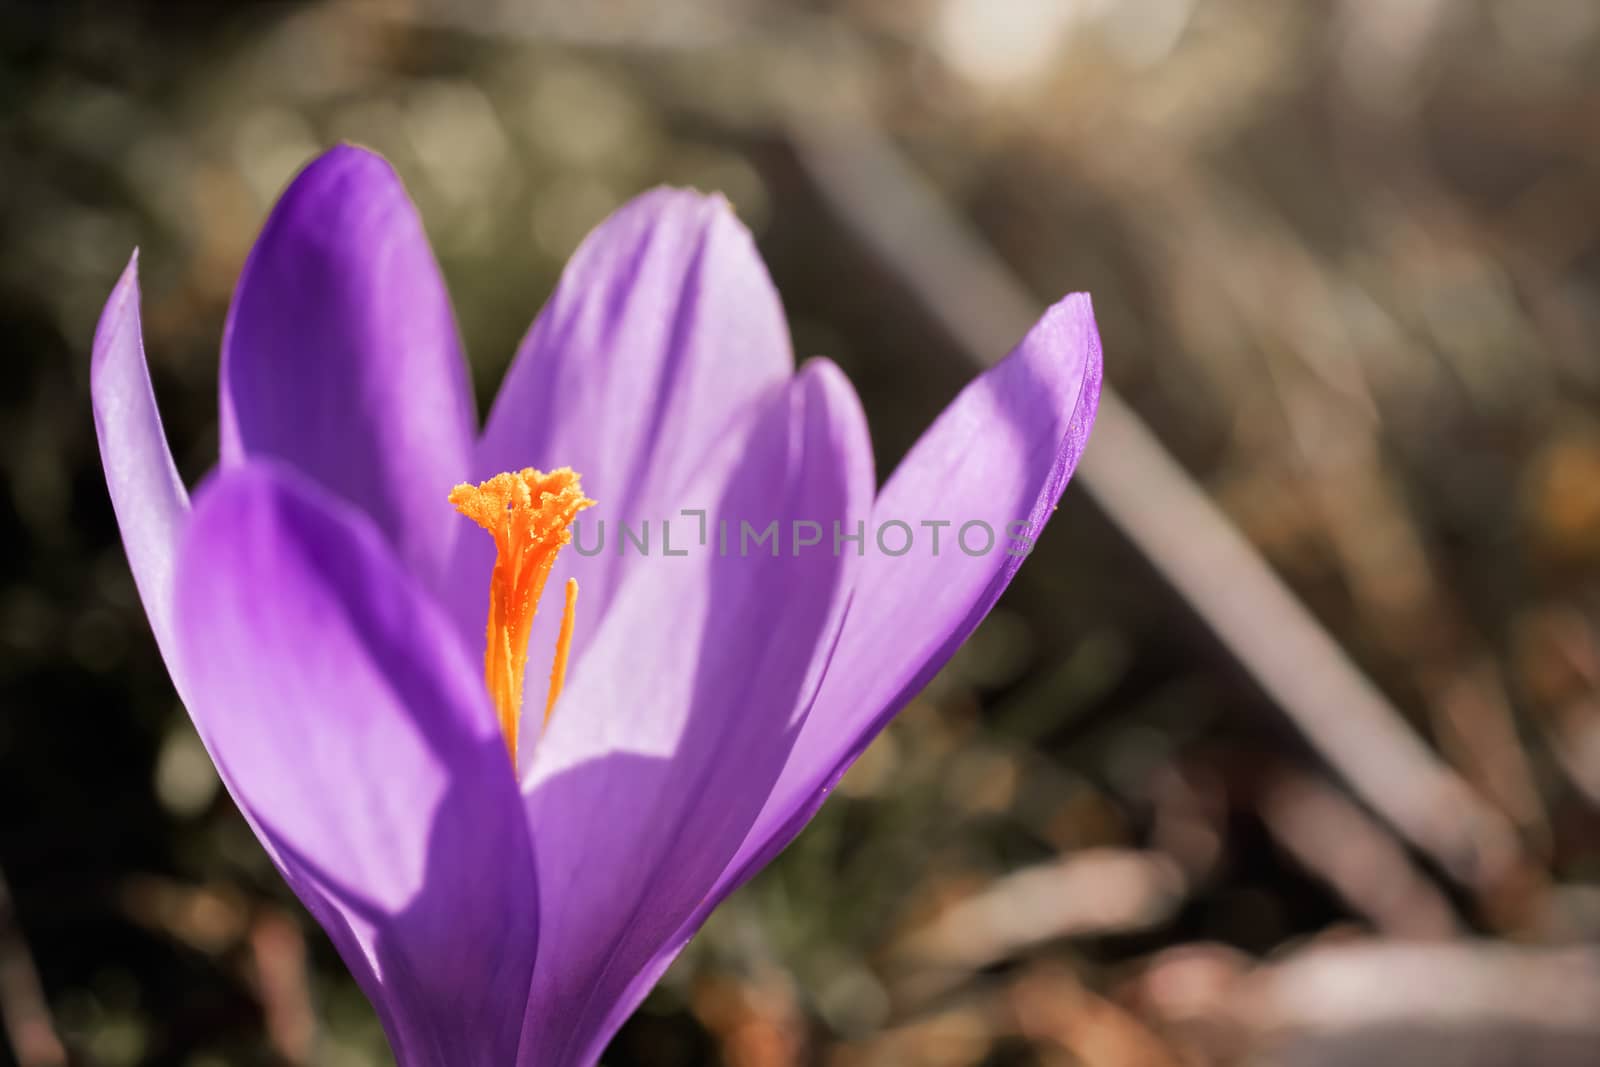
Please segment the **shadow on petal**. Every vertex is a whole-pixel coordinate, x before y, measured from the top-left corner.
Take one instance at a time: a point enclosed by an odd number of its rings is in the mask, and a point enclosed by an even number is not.
[[[283,873],[319,924],[325,928],[377,1013],[400,1067],[501,1067],[519,1043],[523,1022],[521,990],[527,989],[537,940],[538,888],[532,883],[523,911],[511,913],[495,939],[469,939],[440,916],[501,913],[502,903],[493,899],[492,884],[480,881],[481,896],[461,892],[463,867],[482,869],[481,857],[462,845],[461,827],[473,825],[482,813],[467,789],[454,784],[439,803],[427,835],[425,875],[413,898],[397,913],[382,907],[322,869],[269,826],[257,824],[257,832],[283,860]],[[484,996],[485,990],[511,991],[509,995]]]
[[[832,649],[853,575],[853,557],[829,551],[740,555],[737,540],[723,557],[714,531],[702,555],[651,560],[619,594],[542,746],[529,785],[529,808],[543,893],[542,940],[520,1063],[550,1065],[591,1063],[634,1005],[626,997],[638,973],[681,948],[683,921],[702,903],[733,856],[777,780],[816,690],[817,661]],[[841,522],[870,499],[870,461],[853,396],[843,411],[837,383],[804,374],[737,452],[733,472],[709,518],[712,532],[720,515],[737,531],[742,518]]]

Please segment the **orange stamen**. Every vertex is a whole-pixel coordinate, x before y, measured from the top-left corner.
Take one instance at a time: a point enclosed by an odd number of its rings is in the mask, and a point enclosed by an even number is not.
[[[491,577],[484,677],[513,763],[516,767],[525,670],[532,623],[556,556],[572,537],[569,527],[578,512],[596,503],[583,495],[579,475],[567,467],[546,474],[530,467],[519,472],[505,472],[475,486],[464,482],[450,491],[449,503],[492,535],[498,552]],[[544,718],[547,723],[564,681],[576,605],[576,582],[570,580]]]
[[[575,578],[569,578],[566,587],[565,605],[557,642],[544,716],[544,723],[548,725],[556,703],[564,687],[574,623],[578,590],[578,584]]]

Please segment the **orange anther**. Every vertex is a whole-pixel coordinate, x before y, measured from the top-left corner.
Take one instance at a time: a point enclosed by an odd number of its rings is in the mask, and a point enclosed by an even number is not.
[[[490,599],[486,638],[485,678],[514,767],[516,762],[525,669],[532,623],[555,558],[572,537],[569,526],[579,511],[596,503],[582,494],[579,475],[566,467],[547,474],[529,467],[519,472],[505,472],[475,486],[464,483],[453,488],[448,499],[460,513],[487,530],[495,540],[497,556],[490,582]],[[545,716],[547,722],[564,681],[576,604],[576,583],[570,579]]]

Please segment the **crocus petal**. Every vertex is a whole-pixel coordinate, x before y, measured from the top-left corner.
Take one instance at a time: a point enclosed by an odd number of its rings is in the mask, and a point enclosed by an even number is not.
[[[359,147],[340,146],[316,159],[295,178],[268,219],[240,277],[224,336],[220,420],[222,461],[230,465],[251,457],[271,457],[287,463],[368,513],[411,567],[434,583],[441,575],[457,530],[451,511],[439,504],[466,470],[476,422],[466,370],[447,295],[414,206],[388,163]]]
[[[638,973],[682,948],[671,940],[709,892],[744,837],[785,761],[838,628],[856,560],[831,552],[832,521],[865,514],[873,491],[870,446],[853,392],[835,367],[816,361],[774,402],[749,439],[730,441],[737,463],[719,498],[711,498],[707,547],[694,542],[695,519],[678,525],[679,544],[697,544],[688,557],[642,561],[617,596],[539,746],[526,789],[542,890],[541,942],[520,1062],[526,1067],[592,1064],[634,1004],[623,997]],[[774,518],[785,531],[777,558],[764,545],[743,555],[740,521],[761,527]],[[819,545],[794,555],[788,527],[792,519],[813,520],[829,533]],[[718,517],[729,521],[728,553],[719,550]]]
[[[659,189],[631,201],[599,226],[577,251],[516,355],[492,410],[473,464],[475,480],[506,470],[571,466],[582,474],[584,490],[599,504],[580,518],[580,533],[592,543],[601,522],[615,538],[618,521],[655,523],[676,514],[681,494],[710,448],[756,398],[777,391],[793,374],[793,360],[782,305],[750,237],[725,200],[681,190]],[[485,606],[484,582],[494,558],[486,538],[460,538],[451,586],[461,628],[473,643],[481,642]],[[587,559],[566,551],[551,576],[551,589],[575,575],[582,585],[584,619],[603,614],[632,558],[606,552]],[[547,611],[535,622],[534,647],[550,647],[559,613]],[[572,651],[577,658],[594,633],[580,624]]]
[[[91,396],[97,435],[107,483],[129,563],[159,648],[171,664],[173,579],[180,537],[189,516],[189,499],[173,461],[157,407],[143,348],[139,304],[140,297],[135,253],[106,303],[95,334],[91,367]]]
[[[176,637],[195,722],[231,794],[289,883],[332,938],[380,1015],[402,1067],[503,1066],[514,1061],[536,941],[538,902],[528,832],[511,769],[480,679],[433,600],[424,595],[367,518],[288,468],[251,463],[221,472],[199,493],[176,576]]]
[[[886,522],[906,522],[918,536],[916,547],[902,556],[886,555],[876,543],[869,544],[836,652],[779,781],[729,868],[680,936],[686,937],[723,899],[781,851],[817,811],[837,781],[898,710],[932,678],[990,610],[1023,561],[1006,529],[1020,519],[1030,548],[1054,508],[1080,458],[1094,420],[1101,383],[1101,347],[1088,296],[1079,293],[1054,305],[1011,354],[968,386],[923,435],[890,478],[875,503],[868,538]],[[986,521],[997,538],[992,551],[970,556],[956,541],[963,523]],[[937,557],[921,521],[949,520]],[[968,547],[981,548],[985,537],[976,526],[969,532]],[[646,992],[660,969],[637,979]],[[896,529],[886,540],[897,551],[903,539]]]

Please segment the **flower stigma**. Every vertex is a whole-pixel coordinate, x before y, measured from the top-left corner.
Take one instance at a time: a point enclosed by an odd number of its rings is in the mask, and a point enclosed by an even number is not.
[[[485,678],[514,769],[517,765],[520,716],[531,627],[557,553],[573,539],[569,527],[579,511],[596,503],[582,494],[579,475],[568,467],[546,473],[528,467],[519,472],[503,472],[477,485],[463,483],[454,487],[447,498],[460,514],[474,521],[494,538],[497,554],[491,577],[485,658]],[[547,724],[563,688],[575,617],[577,582],[569,578],[544,715]]]

